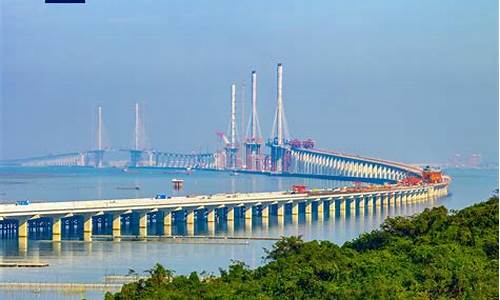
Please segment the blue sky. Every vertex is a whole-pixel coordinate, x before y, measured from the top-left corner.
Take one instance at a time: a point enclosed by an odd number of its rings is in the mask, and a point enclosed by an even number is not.
[[[275,71],[278,61],[284,64],[284,101],[291,135],[301,138],[313,138],[321,148],[410,162],[429,162],[446,161],[453,153],[480,153],[485,160],[498,162],[498,1],[430,1],[173,1],[132,1],[88,0],[86,5],[45,5],[42,0],[2,0],[1,70],[1,157],[8,158],[88,149],[92,147],[96,106],[102,104],[107,143],[114,147],[126,147],[132,144],[134,102],[143,103],[146,135],[151,146],[163,151],[185,151],[215,149],[216,141],[215,131],[228,129],[230,84],[250,83],[250,72],[255,69],[258,75],[258,105],[263,136],[270,136],[275,106]]]

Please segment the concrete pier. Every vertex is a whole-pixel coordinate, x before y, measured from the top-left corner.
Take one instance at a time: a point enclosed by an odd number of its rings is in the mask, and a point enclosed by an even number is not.
[[[329,216],[330,218],[334,218],[336,214],[336,203],[334,199],[330,198],[329,203]]]
[[[319,199],[318,198],[317,204],[317,208],[318,218],[323,217],[324,215],[324,210],[325,202],[323,200]]]
[[[359,196],[358,199],[358,206],[360,210],[364,210],[365,206],[365,197],[363,196]]]
[[[148,236],[147,227],[147,221],[148,217],[147,212],[143,211],[142,211],[140,212],[139,213],[139,236],[142,237],[146,237]]]
[[[171,236],[172,234],[172,211],[170,210],[163,210],[163,234],[167,236]]]
[[[262,204],[261,209],[262,220],[263,219],[269,219],[270,213],[270,209],[269,205],[265,204]]]
[[[229,206],[231,207],[227,207],[227,213],[226,218],[228,222],[230,222],[234,221],[235,217],[235,207],[233,206]]]
[[[92,224],[93,219],[91,214],[85,214],[83,217],[83,226],[84,240],[87,241],[91,241],[93,229],[93,222]]]
[[[356,197],[352,196],[346,201],[348,201],[348,205],[350,213],[350,215],[354,215],[356,208],[356,203],[355,198]]]
[[[121,237],[121,213],[114,213],[112,217],[112,235],[113,239],[117,239]]]
[[[207,211],[207,222],[210,223],[215,223],[216,221],[216,208],[208,208]]]
[[[282,225],[284,224],[285,214],[285,203],[278,203],[277,206],[277,214],[278,224]]]
[[[305,212],[306,216],[308,214],[312,214],[312,201],[306,201],[305,204]]]
[[[52,240],[55,241],[61,241],[61,217],[59,216],[55,216],[54,218],[53,216],[52,227]]]
[[[250,205],[246,206],[245,207],[244,218],[248,220],[252,220],[253,213],[253,209],[251,208],[254,208]]]
[[[21,244],[22,243],[26,243],[27,245],[28,233],[28,218],[24,217],[25,218],[19,218],[18,221],[18,238]]]

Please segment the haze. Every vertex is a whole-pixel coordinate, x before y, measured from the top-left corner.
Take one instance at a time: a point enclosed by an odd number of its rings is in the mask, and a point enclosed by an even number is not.
[[[498,162],[498,1],[301,1],[121,1],[87,0],[87,4],[47,5],[41,0],[2,0],[1,102],[0,155],[3,159],[94,149],[95,114],[97,105],[102,105],[108,146],[119,148],[131,146],[134,121],[133,107],[135,102],[143,103],[146,135],[151,147],[162,151],[183,152],[214,150],[217,143],[216,131],[227,131],[229,120],[230,83],[250,83],[250,71],[256,70],[258,75],[258,109],[264,137],[270,137],[275,108],[276,63],[284,64],[284,105],[291,135],[302,139],[313,138],[321,148],[408,162],[443,162],[455,153],[480,153],[486,161]]]

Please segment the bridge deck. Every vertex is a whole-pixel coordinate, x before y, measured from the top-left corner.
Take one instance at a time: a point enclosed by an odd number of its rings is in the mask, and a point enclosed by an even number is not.
[[[361,192],[352,192],[348,193],[337,190],[317,190],[313,192],[301,193],[292,193],[287,191],[277,192],[251,193],[222,194],[176,197],[165,199],[146,198],[128,199],[95,200],[85,201],[53,202],[48,202],[34,203],[27,205],[4,204],[0,205],[0,218],[19,217],[24,216],[28,217],[75,214],[82,214],[89,213],[96,214],[108,212],[117,212],[124,213],[128,211],[167,209],[173,210],[190,209],[216,208],[251,205],[285,203],[293,201],[348,198],[378,194],[401,193],[419,191],[425,192],[430,188],[441,186],[447,183],[442,184],[415,186],[400,186],[382,187]]]

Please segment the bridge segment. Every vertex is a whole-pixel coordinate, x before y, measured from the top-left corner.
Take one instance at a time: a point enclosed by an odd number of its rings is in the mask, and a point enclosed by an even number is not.
[[[378,159],[314,149],[310,149],[290,147],[283,147],[283,170],[287,173],[304,175],[329,176],[344,178],[348,178],[353,181],[358,180],[368,180],[372,179],[384,182],[394,183],[406,177],[416,177],[420,178],[422,175],[422,169],[410,165]]]
[[[309,191],[304,193],[282,192],[204,195],[193,197],[175,197],[167,199],[159,199],[151,198],[57,202],[35,203],[28,205],[0,204],[0,218],[2,222],[15,220],[18,237],[23,244],[27,243],[29,229],[31,221],[43,218],[50,218],[52,226],[52,240],[61,240],[61,225],[63,219],[82,215],[84,222],[83,229],[84,239],[91,240],[93,234],[92,219],[105,214],[112,215],[112,237],[121,238],[121,216],[135,212],[139,214],[139,237],[148,237],[147,226],[149,215],[155,213],[161,213],[165,233],[170,233],[174,213],[180,213],[188,229],[188,234],[194,234],[195,219],[202,219],[212,225],[218,219],[224,219],[230,227],[234,226],[237,211],[242,214],[247,221],[258,215],[264,226],[268,226],[271,206],[275,210],[279,221],[284,221],[286,214],[298,215],[299,204],[305,206],[305,214],[310,216],[314,209],[321,219],[326,211],[334,215],[338,212],[342,216],[347,210],[351,214],[379,206],[387,207],[428,200],[447,195],[448,191],[448,182],[415,186],[388,186],[359,191],[353,191],[342,189],[332,189]],[[290,205],[292,209],[284,209]]]

